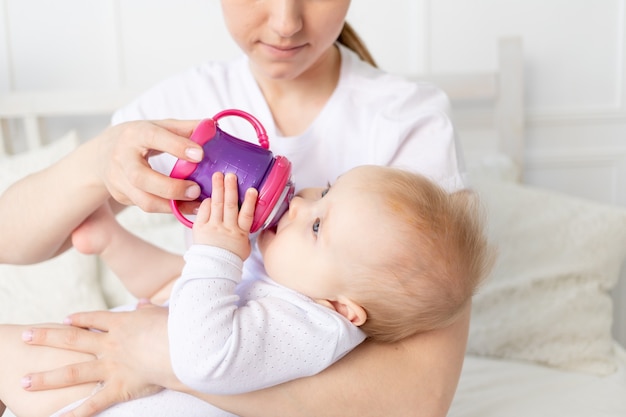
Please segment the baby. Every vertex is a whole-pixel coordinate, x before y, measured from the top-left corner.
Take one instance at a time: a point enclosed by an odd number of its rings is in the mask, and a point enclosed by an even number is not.
[[[255,189],[248,190],[240,209],[237,204],[237,181],[235,175],[214,174],[212,197],[201,204],[193,228],[193,244],[187,251],[182,275],[176,279],[169,295],[169,338],[171,361],[177,377],[194,391],[215,394],[234,394],[256,390],[322,371],[368,337],[381,342],[392,342],[417,333],[443,327],[453,322],[470,301],[475,290],[492,265],[492,253],[485,236],[476,196],[467,190],[449,194],[424,177],[403,170],[377,166],[359,166],[342,175],[331,187],[306,189],[298,193],[275,228],[260,232],[255,242],[264,264],[243,261],[252,253],[249,235],[257,194]],[[124,282],[133,278],[124,275],[137,266],[181,262],[164,254],[158,260],[160,250],[141,242],[118,226],[111,213],[102,212],[90,219],[73,234],[75,246],[85,251],[99,253]],[[165,390],[158,394],[114,406],[101,415],[112,416],[136,412],[156,416],[178,414],[187,407],[197,415],[230,415],[193,397]],[[151,269],[156,279],[135,286],[137,297],[162,297],[170,291],[165,278],[156,277],[169,268]],[[21,388],[5,383],[0,383],[0,398],[19,414],[23,402],[14,398],[36,398],[37,392],[12,395]],[[63,397],[59,392],[50,412],[73,402],[66,410],[76,406],[81,397]],[[7,340],[8,335],[19,334],[20,328],[1,326],[0,340]],[[15,376],[14,385],[27,370],[24,362],[23,373]],[[145,254],[139,259],[133,252]]]

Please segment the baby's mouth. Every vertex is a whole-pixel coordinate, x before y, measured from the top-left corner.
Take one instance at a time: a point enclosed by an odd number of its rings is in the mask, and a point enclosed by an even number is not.
[[[261,230],[260,234],[271,234],[276,235],[278,227],[278,225],[277,223],[273,225],[262,230]]]

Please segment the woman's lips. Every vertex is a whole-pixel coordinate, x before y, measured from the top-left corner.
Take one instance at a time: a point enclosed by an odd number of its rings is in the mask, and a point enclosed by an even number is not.
[[[299,53],[303,49],[305,48],[306,44],[296,45],[274,45],[265,43],[261,43],[270,54],[277,57],[283,58],[287,58],[292,57]]]

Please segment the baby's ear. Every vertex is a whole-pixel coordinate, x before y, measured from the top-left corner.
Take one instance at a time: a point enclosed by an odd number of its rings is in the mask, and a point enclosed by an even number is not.
[[[367,313],[364,308],[352,300],[346,297],[342,296],[338,296],[337,300],[326,300],[332,307],[336,311],[347,319],[356,326],[360,326],[366,322],[367,318]]]

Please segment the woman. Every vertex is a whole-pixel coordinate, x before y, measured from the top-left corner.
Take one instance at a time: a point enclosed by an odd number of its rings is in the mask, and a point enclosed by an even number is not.
[[[141,119],[201,119],[226,108],[239,108],[257,116],[265,124],[274,153],[287,156],[293,163],[297,188],[320,184],[357,165],[372,164],[411,167],[452,191],[463,187],[453,130],[447,114],[446,96],[432,86],[414,84],[383,73],[364,62],[342,42],[358,52],[363,49],[345,22],[350,0],[222,0],[222,8],[229,31],[246,56],[230,63],[209,63],[165,81],[114,115],[114,126],[55,165],[13,186],[0,199],[0,218],[3,234],[0,240],[0,262],[31,263],[54,256],[67,248],[70,232],[111,197],[123,204],[136,204],[147,211],[169,211],[168,199],[193,201],[200,193],[196,184],[166,177],[176,157],[194,161],[201,159],[201,149],[187,139],[197,121],[123,122]],[[366,342],[322,374],[236,397],[213,397],[194,393],[235,414],[244,416],[353,415],[412,415],[445,416],[453,396],[463,360],[469,320],[469,309],[452,326],[389,345]],[[25,334],[28,343],[62,347],[98,356],[96,361],[25,378],[24,384],[30,391],[91,381],[103,381],[104,386],[73,413],[77,416],[91,415],[116,402],[155,392],[159,386],[188,391],[172,375],[167,348],[167,313],[163,308],[149,307],[126,313],[84,313],[71,316],[73,327],[54,330],[35,329]],[[252,135],[225,118],[223,129],[243,139]],[[46,217],[40,216],[36,202],[46,195]],[[254,254],[245,267],[263,270]],[[149,161],[160,174],[150,169],[147,158],[158,152],[166,152]],[[104,333],[84,331],[78,327],[101,329]],[[83,353],[77,353],[77,363],[86,359]]]

